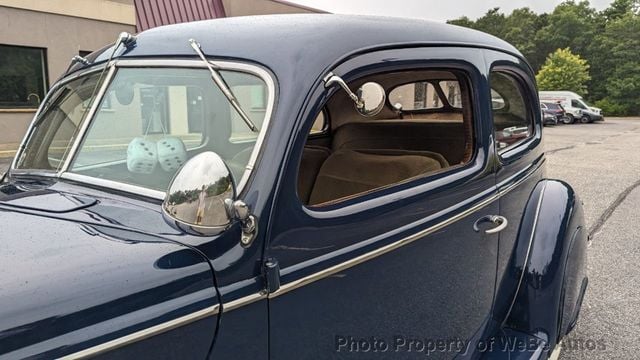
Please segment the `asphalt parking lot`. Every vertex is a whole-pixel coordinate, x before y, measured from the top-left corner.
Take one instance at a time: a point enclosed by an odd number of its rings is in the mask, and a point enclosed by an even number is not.
[[[640,350],[637,340],[640,329],[640,241],[640,119],[619,119],[611,118],[602,123],[544,127],[544,144],[547,154],[547,176],[567,181],[575,188],[584,203],[586,224],[592,237],[588,255],[589,287],[578,324],[572,335],[565,342],[561,359],[592,359],[635,358]],[[0,158],[0,175],[9,165],[10,159]]]
[[[640,348],[637,342],[640,326],[640,273],[637,265],[640,261],[640,172],[640,119],[619,119],[611,118],[602,123],[548,127],[544,131],[545,146],[547,153],[547,172],[549,177],[565,180],[575,188],[584,203],[586,224],[592,236],[588,257],[589,285],[577,327],[565,343],[560,359],[593,359],[636,358]]]

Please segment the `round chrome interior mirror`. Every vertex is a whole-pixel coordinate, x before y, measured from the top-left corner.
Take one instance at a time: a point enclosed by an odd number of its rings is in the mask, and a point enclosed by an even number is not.
[[[357,91],[357,96],[359,100],[359,103],[356,107],[359,113],[364,116],[369,117],[375,116],[381,112],[384,106],[386,99],[386,94],[384,88],[380,84],[373,82],[367,82],[360,87]]]
[[[165,219],[179,228],[187,232],[198,235],[216,235],[227,229],[231,222],[232,218],[229,207],[235,198],[235,187],[231,173],[221,157],[213,152],[204,152],[195,156],[184,164],[175,176],[170,185],[162,206]]]

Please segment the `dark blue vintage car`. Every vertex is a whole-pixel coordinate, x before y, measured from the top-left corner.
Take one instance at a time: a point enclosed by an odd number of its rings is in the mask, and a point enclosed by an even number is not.
[[[540,107],[533,72],[521,54],[509,44],[482,33],[443,24],[402,19],[324,15],[298,15],[224,19],[156,28],[134,36],[122,33],[117,42],[85,58],[77,58],[44,100],[7,175],[0,182],[1,255],[0,290],[0,359],[35,358],[194,359],[447,358],[537,359],[558,355],[562,341],[576,323],[587,284],[585,261],[587,238],[580,201],[569,184],[545,178]]]

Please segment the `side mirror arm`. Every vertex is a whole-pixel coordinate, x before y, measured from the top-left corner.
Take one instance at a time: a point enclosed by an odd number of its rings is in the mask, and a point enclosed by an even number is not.
[[[348,95],[355,103],[357,109],[362,109],[364,106],[364,102],[350,89],[346,83],[341,77],[330,72],[324,77],[323,81],[325,85],[325,88],[329,88],[335,84],[338,84]]]
[[[243,247],[248,247],[251,245],[257,234],[257,219],[250,211],[248,205],[241,200],[226,199],[224,202],[227,210],[228,217],[231,219],[235,219],[239,221],[241,225],[242,231],[240,242]]]

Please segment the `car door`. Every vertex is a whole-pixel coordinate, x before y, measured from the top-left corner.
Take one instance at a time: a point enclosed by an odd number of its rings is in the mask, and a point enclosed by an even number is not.
[[[474,230],[474,226],[499,212],[492,159],[493,155],[489,106],[490,98],[482,89],[487,86],[483,71],[484,64],[481,50],[439,47],[380,51],[361,55],[343,63],[332,71],[350,82],[360,78],[393,71],[434,69],[451,69],[463,75],[469,97],[468,112],[473,124],[473,155],[467,163],[326,206],[304,206],[296,192],[296,182],[301,154],[312,124],[328,99],[342,89],[325,89],[321,82],[311,93],[307,107],[298,120],[300,125],[285,167],[274,208],[267,252],[270,262],[280,267],[279,287],[269,295],[270,353],[272,359],[290,358],[377,357],[381,358],[414,356],[421,359],[427,353],[436,358],[452,358],[457,355],[470,356],[478,340],[486,330],[492,307],[498,246],[498,235],[484,233],[491,225]]]
[[[535,110],[539,105],[532,72],[526,63],[516,57],[493,51],[488,51],[486,56],[489,67],[490,88],[494,97],[500,98],[499,102],[493,101],[492,116],[496,141],[497,184],[500,195],[500,214],[506,218],[511,225],[500,233],[500,246],[497,275],[499,290],[495,311],[499,322],[509,310],[517,284],[520,280],[521,272],[512,270],[523,267],[520,262],[525,258],[529,248],[528,232],[520,234],[520,225],[523,219],[525,208],[536,185],[545,176],[544,167],[544,159],[541,142],[542,132],[540,112]],[[524,238],[521,242],[517,239],[519,235]],[[520,131],[507,130],[516,128]],[[502,104],[497,108],[495,104]]]

